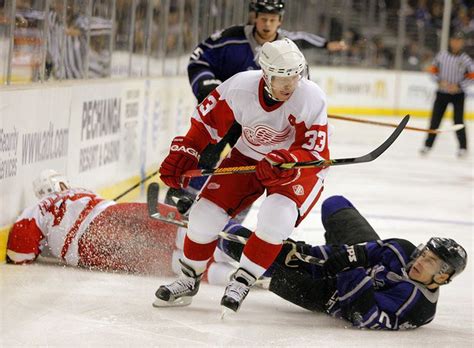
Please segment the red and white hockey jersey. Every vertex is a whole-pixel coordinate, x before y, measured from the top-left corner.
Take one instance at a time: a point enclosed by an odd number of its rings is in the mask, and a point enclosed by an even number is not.
[[[24,210],[13,226],[9,236],[7,248],[7,256],[13,263],[26,263],[35,260],[40,253],[47,250],[53,256],[61,259],[70,265],[77,266],[79,260],[78,251],[78,244],[79,240],[89,225],[95,217],[108,207],[117,203],[113,201],[105,200],[94,193],[83,189],[70,189],[57,194],[51,194],[45,197],[38,203]]]
[[[247,71],[235,75],[216,88],[197,108],[192,117],[192,126],[189,134],[204,147],[209,142],[218,142],[226,133],[235,119],[242,127],[242,134],[235,146],[238,151],[250,158],[260,160],[268,153],[276,149],[289,149],[300,161],[306,161],[329,158],[327,127],[327,111],[325,94],[315,83],[304,78],[298,82],[298,86],[292,95],[287,101],[278,103],[270,107],[265,104],[263,99],[264,83],[261,71]],[[324,178],[325,170],[318,173],[319,177]],[[207,135],[207,139],[203,139],[202,134]]]

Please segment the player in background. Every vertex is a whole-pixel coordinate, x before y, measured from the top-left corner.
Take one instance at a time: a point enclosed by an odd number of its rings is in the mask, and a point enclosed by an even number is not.
[[[282,24],[285,6],[284,0],[256,0],[249,3],[249,21],[254,18],[253,22],[246,25],[233,26],[216,33],[198,45],[191,56],[188,67],[188,75],[192,90],[200,104],[205,97],[221,83],[237,73],[249,70],[257,70],[261,67],[258,62],[259,52],[264,43],[282,39],[287,36],[298,45],[308,45],[333,51],[337,51],[346,49],[345,43],[339,41],[329,42],[325,39],[313,34],[302,32],[293,33],[279,29]],[[242,131],[240,126],[236,121],[217,144],[209,144],[200,155],[199,168],[214,168],[217,164],[226,145],[233,147],[240,136]],[[202,188],[205,178],[195,178],[190,181],[190,186],[185,190],[171,188],[166,195],[165,203],[176,205],[176,200],[184,196],[195,198],[195,194]]]
[[[326,49],[330,52],[337,52],[346,50],[348,48],[346,44],[343,40],[337,41],[329,41],[323,37],[315,34],[303,31],[292,32],[279,28],[278,30],[279,34],[294,41],[300,48],[317,48]],[[275,2],[273,1],[250,0],[249,4],[249,8],[247,25],[254,25],[257,17],[257,11],[264,6],[272,5],[270,4]],[[284,5],[284,1],[280,1]]]
[[[322,203],[322,221],[325,228],[326,245],[312,246],[303,242],[286,241],[276,260],[265,274],[270,277],[269,290],[289,301],[308,310],[321,312],[347,320],[359,328],[398,330],[416,328],[431,322],[434,318],[441,285],[447,284],[465,269],[467,262],[467,254],[464,248],[452,239],[433,237],[425,244],[417,248],[409,241],[395,238],[382,240],[367,221],[347,199],[342,196],[332,196]],[[243,245],[220,239],[218,244],[220,251],[237,261],[242,253]],[[217,262],[210,266],[215,268],[209,278],[210,283],[221,283],[223,279],[216,279],[217,274],[225,278],[225,270],[233,269],[230,263]],[[294,257],[295,251],[326,260],[323,266],[306,263]],[[226,227],[226,232],[252,239],[252,232],[237,224]],[[221,273],[215,273],[220,266]]]
[[[237,312],[252,285],[272,263],[282,247],[282,242],[304,218],[319,198],[328,168],[318,168],[281,170],[275,165],[287,162],[329,159],[327,128],[326,98],[324,92],[314,83],[303,76],[306,63],[304,56],[290,39],[264,43],[258,60],[263,71],[250,71],[239,73],[218,86],[197,108],[193,115],[190,128],[186,135],[174,138],[170,147],[170,152],[161,165],[160,172],[163,182],[173,188],[187,187],[189,180],[181,177],[186,171],[197,168],[199,155],[208,144],[220,141],[235,121],[241,125],[243,132],[230,154],[221,162],[220,167],[256,165],[256,172],[240,175],[211,176],[206,182],[197,201],[190,210],[188,230],[184,242],[184,256],[181,261],[183,276],[172,284],[161,286],[156,293],[155,306],[188,305],[198,290],[201,278],[217,244],[218,235],[230,219],[251,204],[266,191],[267,195],[260,208],[256,231],[245,247],[240,262],[239,268],[226,288],[221,305]]]
[[[9,234],[7,249],[7,260],[11,263],[20,264],[33,262],[39,255],[59,259],[68,265],[108,271],[122,271],[134,273],[161,275],[170,275],[176,231],[175,226],[149,218],[146,203],[119,203],[101,198],[93,192],[79,188],[71,188],[66,178],[53,170],[44,170],[33,183],[34,193],[40,201],[25,209],[14,224]]]

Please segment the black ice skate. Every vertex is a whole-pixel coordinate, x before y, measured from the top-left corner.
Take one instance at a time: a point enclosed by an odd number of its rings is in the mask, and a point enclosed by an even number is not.
[[[224,295],[221,300],[221,305],[223,310],[222,317],[224,317],[228,309],[237,312],[248,293],[251,286],[255,283],[256,279],[253,275],[249,273],[245,270],[240,267],[234,274],[230,282],[226,287]]]
[[[186,306],[191,304],[193,296],[198,292],[202,274],[196,275],[194,269],[179,259],[182,267],[183,276],[172,283],[168,285],[161,285],[155,294],[156,298],[157,298],[153,304],[154,307],[169,307]]]

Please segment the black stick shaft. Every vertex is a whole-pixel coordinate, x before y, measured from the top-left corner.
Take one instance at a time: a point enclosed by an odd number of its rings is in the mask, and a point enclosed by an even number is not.
[[[120,199],[138,187],[142,184],[150,179],[158,173],[158,170],[152,173],[134,185],[119,195],[114,198],[113,200],[116,201]]]

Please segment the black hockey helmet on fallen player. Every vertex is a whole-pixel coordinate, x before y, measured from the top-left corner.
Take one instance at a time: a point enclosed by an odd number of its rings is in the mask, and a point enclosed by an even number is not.
[[[279,14],[281,17],[284,14],[285,2],[284,0],[253,0],[255,1],[250,1],[249,6],[249,11],[254,11],[257,13],[268,13]]]
[[[448,282],[454,277],[461,273],[465,268],[467,264],[467,253],[465,249],[455,241],[449,238],[432,237],[426,244],[420,245],[414,255],[414,259],[419,256],[423,250],[430,250],[435,254],[446,264],[442,266],[441,272],[451,274],[447,282]]]

